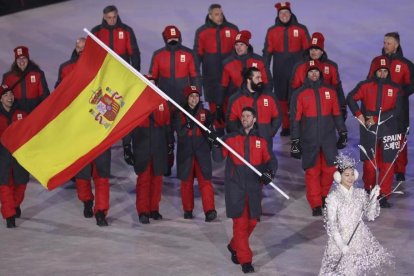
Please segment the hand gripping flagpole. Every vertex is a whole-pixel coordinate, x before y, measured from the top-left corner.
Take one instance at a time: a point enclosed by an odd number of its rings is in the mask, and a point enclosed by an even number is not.
[[[213,132],[206,127],[195,118],[182,107],[166,94],[155,85],[148,80],[139,72],[117,54],[98,38],[89,31],[88,29],[84,28],[83,31],[104,49],[132,72],[162,97],[170,102],[178,109],[197,124],[200,128],[209,133]],[[217,138],[217,141],[234,155],[241,161],[258,175],[262,177],[262,173],[259,171],[252,165],[235,151],[222,140],[219,138]],[[289,199],[289,196],[272,182],[269,182],[270,185],[287,199]]]

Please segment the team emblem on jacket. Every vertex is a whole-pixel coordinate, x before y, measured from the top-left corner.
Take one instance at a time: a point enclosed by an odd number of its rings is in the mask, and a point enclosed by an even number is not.
[[[180,60],[181,62],[185,62],[186,60],[186,56],[183,54],[180,55]]]
[[[252,62],[252,67],[253,67],[257,68],[258,66],[258,65],[255,61],[253,64]]]
[[[256,146],[256,148],[261,148],[261,141],[260,140],[256,140],[256,144],[255,142]]]
[[[95,119],[97,121],[106,128],[110,127],[112,123],[115,119],[120,110],[124,104],[123,97],[117,92],[110,89],[112,88],[107,87],[105,92],[102,92],[101,87],[94,91],[92,91],[92,95],[88,102],[95,106],[88,111]]]
[[[165,105],[161,104],[159,106],[159,111],[164,111],[164,106]]]
[[[324,68],[324,72],[325,74],[329,74],[330,73],[329,66],[325,66]]]
[[[124,32],[122,31],[121,30],[118,34],[119,39],[124,39]]]
[[[399,73],[401,70],[401,65],[399,64],[397,64],[395,68],[395,72]]]
[[[230,30],[225,30],[225,36],[228,38],[230,38],[231,35]]]
[[[36,83],[36,76],[35,75],[31,75],[30,78],[30,82],[32,83]]]
[[[299,36],[299,32],[298,29],[294,29],[293,31],[293,35],[294,37],[298,37]]]
[[[325,91],[325,98],[329,100],[330,98],[330,92],[329,91]]]
[[[265,98],[263,103],[265,107],[268,107],[269,106],[268,99]]]
[[[391,97],[393,96],[393,89],[388,89],[388,96]]]

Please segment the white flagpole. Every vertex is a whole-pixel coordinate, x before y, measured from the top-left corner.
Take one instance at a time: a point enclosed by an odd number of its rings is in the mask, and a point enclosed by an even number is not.
[[[123,59],[98,38],[89,31],[88,29],[84,28],[84,32],[88,34],[91,38],[115,58],[126,67],[143,81],[162,97],[170,102],[188,117],[192,119],[196,124],[206,132],[210,133],[212,132],[189,113],[166,94],[155,85],[147,79],[139,72],[127,62]],[[259,171],[252,165],[236,152],[229,146],[219,138],[216,139],[222,145],[251,169],[258,175],[262,177],[262,173]],[[268,183],[288,200],[289,197],[284,191],[279,188],[272,182]]]

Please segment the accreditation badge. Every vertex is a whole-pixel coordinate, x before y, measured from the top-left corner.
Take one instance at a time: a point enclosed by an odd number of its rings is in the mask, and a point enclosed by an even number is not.
[[[205,113],[201,113],[200,116],[200,121],[204,122],[206,120],[206,116]]]
[[[31,75],[30,78],[30,82],[32,83],[36,83],[36,76],[35,75]]]
[[[226,38],[230,38],[231,34],[230,30],[225,30],[225,36]]]
[[[298,29],[294,29],[293,32],[293,36],[295,37],[299,37],[299,33]]]
[[[121,30],[118,34],[118,38],[120,39],[124,39],[124,32],[122,31]]]
[[[395,72],[400,73],[401,71],[401,65],[399,64],[397,64],[395,68]]]
[[[324,74],[328,74],[327,75],[330,73],[329,66],[325,66],[324,69]]]
[[[23,114],[22,113],[18,113],[17,116],[17,120],[19,120],[23,119]]]
[[[393,89],[388,89],[388,96],[391,97],[393,96]]]
[[[256,140],[256,148],[261,148],[261,141],[260,140]]]
[[[183,54],[181,54],[180,57],[180,62],[184,63],[186,60],[186,56]]]
[[[263,103],[265,107],[268,107],[269,106],[268,99],[265,98]]]
[[[328,101],[330,98],[330,92],[329,91],[325,91],[325,97]]]
[[[161,104],[159,106],[159,111],[164,111],[164,106],[165,105]]]

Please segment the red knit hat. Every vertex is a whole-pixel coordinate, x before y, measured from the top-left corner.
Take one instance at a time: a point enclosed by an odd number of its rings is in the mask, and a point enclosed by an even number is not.
[[[196,94],[200,95],[200,93],[197,88],[196,86],[186,86],[183,90],[183,91],[185,98],[187,98],[193,93],[198,93]]]
[[[312,34],[311,42],[309,46],[309,49],[314,48],[318,48],[323,51],[324,49],[324,39],[325,41],[323,34],[319,32],[316,32]]]
[[[307,72],[309,72],[311,70],[316,69],[320,71],[321,72],[323,72],[322,67],[322,65],[320,61],[318,60],[309,60],[307,63],[306,73]]]
[[[235,39],[235,43],[241,42],[247,45],[248,46],[250,45],[249,41],[251,38],[251,33],[247,30],[242,30],[237,34]]]
[[[25,46],[19,46],[14,49],[15,57],[15,59],[17,59],[21,57],[25,57],[29,59],[29,49]]]
[[[389,60],[386,56],[378,56],[373,59],[371,65],[372,63],[372,68],[373,68],[375,73],[377,71],[380,69],[387,69],[388,71],[390,70],[389,65],[390,67]]]
[[[286,9],[290,11],[291,11],[290,4],[290,2],[278,2],[280,3],[276,3],[275,6],[275,7],[277,10],[279,12],[284,9]]]
[[[0,96],[1,96],[7,92],[9,91],[13,91],[5,84],[1,84],[3,85],[0,85]]]
[[[162,33],[162,35],[165,41],[167,41],[169,39],[176,38],[181,39],[181,33],[179,29],[175,26],[171,25],[168,26],[167,25]]]

